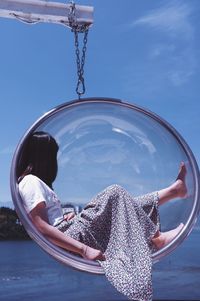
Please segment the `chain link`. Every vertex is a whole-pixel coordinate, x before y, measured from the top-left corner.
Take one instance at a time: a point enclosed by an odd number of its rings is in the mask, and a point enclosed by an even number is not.
[[[88,31],[89,30],[85,31],[83,41],[82,55],[80,57],[79,43],[78,36],[78,32],[74,32],[75,36],[74,35],[75,39],[76,57],[77,69],[78,80],[76,88],[76,93],[78,94],[79,98],[85,93],[85,89],[84,72],[84,68],[85,60],[86,48]]]
[[[76,16],[76,10],[75,5],[73,1],[71,1],[71,8],[68,17],[69,22],[69,26],[71,27],[72,32],[74,32],[75,53],[76,55],[77,72],[78,78],[76,89],[76,92],[80,100],[81,97],[85,92],[84,69],[86,55],[88,35],[89,27],[87,24],[78,24]],[[79,37],[80,34],[83,34],[83,41],[82,52],[80,52]]]

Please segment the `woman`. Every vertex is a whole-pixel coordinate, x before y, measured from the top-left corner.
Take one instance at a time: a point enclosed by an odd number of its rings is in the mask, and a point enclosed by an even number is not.
[[[35,132],[29,138],[26,145],[23,150],[17,173],[19,180],[19,190],[26,209],[36,227],[48,239],[57,245],[67,250],[80,255],[85,259],[94,260],[98,260],[105,272],[105,274],[112,284],[122,293],[135,300],[151,300],[152,296],[152,290],[151,271],[152,267],[151,252],[156,249],[160,249],[173,240],[182,228],[183,224],[172,230],[164,233],[159,232],[159,219],[158,206],[172,199],[179,197],[185,197],[187,193],[185,182],[186,169],[184,163],[182,163],[176,181],[170,186],[157,192],[150,193],[136,198],[131,196],[127,191],[118,185],[113,185],[108,187],[91,200],[91,202],[83,209],[81,213],[75,216],[71,215],[63,216],[61,205],[56,195],[53,190],[52,186],[57,174],[57,156],[58,146],[54,138],[46,132]]]

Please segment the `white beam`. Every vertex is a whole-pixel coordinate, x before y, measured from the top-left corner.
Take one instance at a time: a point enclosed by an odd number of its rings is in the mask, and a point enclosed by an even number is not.
[[[70,4],[67,4],[55,2],[51,2],[36,0],[0,0],[0,17],[13,18],[29,23],[47,22],[54,23],[63,24],[61,25],[69,26],[68,16],[70,9]],[[76,16],[78,24],[86,24],[91,25],[93,22],[93,7],[89,6],[84,6],[76,5]]]

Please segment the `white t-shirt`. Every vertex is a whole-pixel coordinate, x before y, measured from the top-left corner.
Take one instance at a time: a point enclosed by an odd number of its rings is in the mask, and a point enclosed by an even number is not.
[[[27,211],[29,214],[40,202],[45,202],[47,211],[47,215],[49,220],[49,223],[54,226],[63,220],[63,213],[60,201],[59,201],[57,196],[52,189],[51,189],[41,180],[37,177],[33,175],[29,175],[25,176],[19,184],[19,191]]]

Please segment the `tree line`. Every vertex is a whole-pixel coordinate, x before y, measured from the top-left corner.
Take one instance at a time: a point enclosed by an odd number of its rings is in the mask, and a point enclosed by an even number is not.
[[[7,207],[0,207],[0,240],[25,240],[30,239],[25,229],[21,223],[15,210],[12,209]]]

